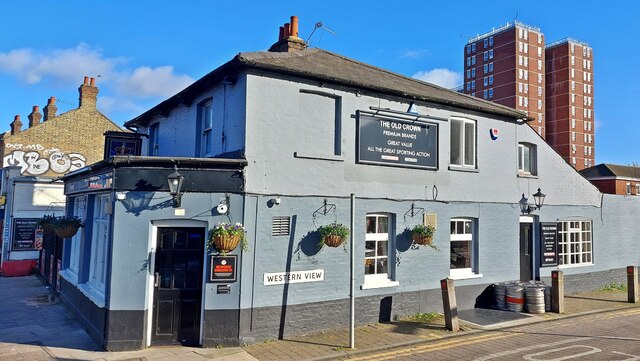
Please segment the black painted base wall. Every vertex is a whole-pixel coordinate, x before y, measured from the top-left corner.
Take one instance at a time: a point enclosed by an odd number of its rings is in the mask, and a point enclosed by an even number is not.
[[[239,346],[239,326],[240,310],[205,310],[204,315],[204,321],[203,325],[204,329],[204,334],[203,347],[232,346]]]
[[[105,349],[109,351],[122,351],[137,350],[145,348],[145,343],[144,339],[147,316],[146,311],[134,310],[108,310],[108,322]]]
[[[104,308],[99,308],[72,284],[61,277],[60,282],[60,299],[63,305],[69,310],[85,329],[94,340],[101,346],[105,347],[105,338],[104,333],[106,321],[106,316],[107,310]]]

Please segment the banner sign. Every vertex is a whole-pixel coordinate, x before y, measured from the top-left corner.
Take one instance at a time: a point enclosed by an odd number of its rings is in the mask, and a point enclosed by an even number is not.
[[[13,224],[13,250],[31,250],[35,249],[36,235],[36,230],[37,226],[38,218],[15,218]]]
[[[438,170],[438,124],[420,121],[391,120],[386,118],[368,116],[360,114],[358,118],[358,163],[429,169]]]

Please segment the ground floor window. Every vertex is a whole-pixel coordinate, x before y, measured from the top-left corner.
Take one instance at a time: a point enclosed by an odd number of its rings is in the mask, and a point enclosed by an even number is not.
[[[475,275],[476,261],[474,258],[476,238],[474,234],[475,224],[475,220],[466,218],[452,218],[450,224],[450,275],[454,278],[463,278],[467,276]]]
[[[98,290],[104,292],[106,276],[106,268],[108,251],[109,235],[109,225],[110,217],[107,211],[110,200],[110,195],[97,195],[94,204],[94,211],[91,244],[91,254],[89,278],[89,284]]]
[[[364,265],[365,282],[372,282],[376,280],[389,280],[390,276],[389,267],[390,219],[389,215],[379,214],[369,214],[366,218],[365,254]]]
[[[560,221],[558,227],[559,265],[565,265],[592,264],[592,225],[591,221]]]
[[[80,249],[80,244],[84,233],[81,231],[79,231],[70,239],[69,244],[70,251],[68,268],[71,273],[77,278],[79,271]],[[80,196],[71,199],[73,203],[73,216],[80,217],[86,224],[86,215],[84,211],[86,208],[86,196]]]

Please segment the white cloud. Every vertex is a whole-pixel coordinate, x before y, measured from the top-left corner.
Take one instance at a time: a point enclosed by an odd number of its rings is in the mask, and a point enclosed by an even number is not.
[[[131,67],[126,66],[129,60],[123,57],[106,57],[102,50],[81,42],[76,47],[60,49],[39,50],[27,48],[15,49],[0,53],[0,73],[5,73],[28,85],[44,83],[58,87],[75,87],[82,83],[84,76],[99,77],[98,82],[101,91],[98,100],[98,107],[108,113],[113,112],[140,113],[159,98],[165,98],[174,94],[183,89],[194,81],[190,76],[176,73],[174,67],[169,65],[154,67],[147,66]]]
[[[463,80],[462,74],[443,68],[437,68],[432,70],[422,71],[416,73],[411,77],[450,89],[462,84]]]
[[[101,50],[82,43],[73,48],[48,50],[40,52],[30,48],[16,49],[0,54],[0,71],[12,75],[28,84],[35,84],[40,82],[44,79],[50,80],[55,84],[64,86],[77,83],[86,75],[111,75],[117,65],[125,62],[123,58],[109,58],[103,57]]]
[[[144,66],[135,69],[132,73],[122,74],[118,77],[117,86],[119,93],[128,96],[144,98],[158,96],[163,97],[167,97],[172,95],[183,89],[194,81],[192,78],[186,75],[175,75],[173,66],[162,66],[154,68]]]

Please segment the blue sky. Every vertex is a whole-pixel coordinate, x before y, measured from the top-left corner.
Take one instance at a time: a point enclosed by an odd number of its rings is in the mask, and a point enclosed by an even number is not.
[[[596,163],[628,164],[640,161],[640,149],[634,146],[640,137],[640,23],[636,18],[640,10],[640,2],[559,1],[480,1],[472,6],[472,2],[400,1],[389,2],[377,1],[242,1],[106,1],[22,0],[6,3],[0,15],[0,131],[7,131],[14,115],[20,114],[25,125],[33,104],[44,106],[49,96],[57,96],[59,113],[78,107],[77,89],[85,75],[96,77],[100,90],[98,108],[117,123],[121,124],[144,111],[230,59],[239,52],[265,50],[277,39],[279,26],[296,14],[300,19],[300,36],[306,40],[319,20],[336,34],[317,30],[311,39],[311,46],[325,49],[408,76],[413,76],[445,86],[462,84],[463,48],[468,38],[489,31],[514,19],[542,29],[548,43],[568,36],[589,43],[594,49],[594,92],[596,127]]]

